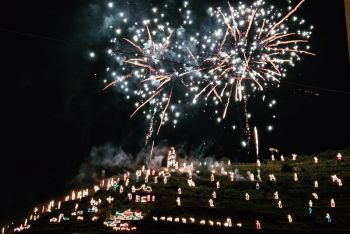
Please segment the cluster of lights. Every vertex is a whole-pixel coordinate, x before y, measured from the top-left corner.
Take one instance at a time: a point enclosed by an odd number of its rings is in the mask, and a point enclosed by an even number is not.
[[[103,224],[106,226],[111,228],[116,231],[121,231],[123,232],[128,231],[128,232],[132,231],[136,231],[138,227],[130,225],[130,223],[121,221],[122,220],[114,220],[112,221],[105,221]]]
[[[129,198],[129,202],[144,203],[156,202],[155,195],[150,194],[154,191],[148,183],[148,178],[152,176],[155,184],[158,178],[162,179],[165,185],[170,178],[172,173],[187,175],[187,180],[188,188],[191,189],[195,186],[193,174],[199,175],[201,170],[204,166],[211,170],[211,174],[207,179],[212,185],[207,204],[208,208],[216,209],[215,202],[221,200],[217,193],[221,188],[220,180],[224,177],[228,177],[230,181],[241,180],[255,182],[256,191],[260,189],[261,176],[260,172],[261,164],[257,163],[256,167],[257,171],[257,175],[255,178],[254,173],[248,171],[246,177],[240,174],[237,168],[233,171],[231,170],[233,166],[229,160],[227,163],[212,162],[214,163],[201,162],[188,164],[185,162],[180,164],[177,160],[175,149],[171,148],[168,155],[167,162],[167,167],[155,170],[143,166],[133,174],[128,172],[117,178],[113,177],[102,181],[91,188],[71,192],[66,196],[64,201],[57,201],[51,200],[47,206],[43,206],[41,210],[36,207],[30,217],[21,224],[12,230],[17,232],[29,229],[33,223],[45,214],[48,214],[54,211],[55,215],[49,216],[49,223],[59,223],[63,221],[85,221],[89,216],[89,220],[96,221],[100,219],[99,215],[100,211],[99,206],[102,204],[113,204],[117,201],[113,195],[103,199],[96,194],[98,191],[103,190],[113,192],[117,194],[124,194]],[[132,220],[142,220],[145,216],[141,210],[137,211],[133,211],[129,209],[123,212],[116,212],[112,219],[104,221],[105,225],[119,231],[133,231],[137,228],[125,221]],[[163,216],[159,217],[153,217],[153,221],[162,221],[215,226],[232,227],[231,217],[220,221],[209,218],[207,219],[200,219],[192,217],[182,217]],[[284,209],[289,206],[284,206],[278,191],[276,191],[271,195],[278,209]],[[309,215],[313,214],[313,208],[314,204],[319,198],[317,192],[312,192],[313,199],[310,199],[307,204]],[[183,188],[177,187],[176,206],[182,206],[182,203],[186,196],[182,197],[183,192]],[[66,202],[75,202],[74,210],[67,215],[62,209]],[[90,206],[86,209],[82,209],[79,203],[82,199],[88,197]],[[342,187],[341,179],[335,174],[331,176],[332,182]],[[254,200],[248,192],[245,192],[242,198],[248,202]],[[336,202],[334,198],[329,198],[329,208],[336,208]],[[293,223],[293,214],[287,212],[286,216],[289,223]],[[271,181],[276,181],[275,174],[269,174],[267,178]],[[327,222],[332,223],[330,213],[326,213]],[[261,224],[259,220],[256,220],[256,229],[261,229]],[[298,182],[298,176],[295,172],[293,176],[295,182]],[[319,185],[316,179],[313,184],[316,190]],[[271,148],[271,152],[278,153],[278,150]],[[292,154],[293,160],[296,160],[296,155]],[[238,228],[242,226],[242,223],[237,223]],[[144,180],[146,183],[140,184],[140,180]],[[1,232],[5,233],[6,229],[4,227]],[[200,168],[196,169],[197,164]]]
[[[156,217],[158,216],[153,216],[152,218],[154,222],[168,222],[172,223],[172,222],[176,223],[189,224],[195,224],[203,226],[203,225],[214,226],[229,228],[233,227],[232,220],[231,218],[227,218],[223,221],[218,221],[211,219],[200,219],[193,217],[180,217],[166,216]],[[235,225],[238,227],[242,227],[242,224],[243,223],[239,222]]]

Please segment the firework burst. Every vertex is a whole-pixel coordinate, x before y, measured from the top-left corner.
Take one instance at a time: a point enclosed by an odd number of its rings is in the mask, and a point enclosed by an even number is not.
[[[149,20],[135,16],[133,21],[123,12],[118,13],[120,23],[116,25],[109,25],[109,29],[114,33],[111,42],[113,46],[107,53],[119,64],[116,69],[106,68],[112,77],[112,81],[106,83],[105,89],[117,85],[125,92],[127,99],[135,100],[135,109],[131,117],[141,111],[149,121],[149,126],[146,142],[159,133],[162,125],[169,121],[176,125],[181,114],[181,110],[184,105],[196,104],[198,99],[204,96],[205,106],[211,98],[217,106],[222,106],[223,110],[220,120],[226,117],[230,103],[244,101],[246,120],[248,115],[246,106],[248,98],[256,91],[261,91],[267,88],[270,84],[279,83],[282,78],[286,76],[288,66],[294,66],[302,54],[315,55],[309,51],[308,41],[311,35],[312,26],[305,30],[298,30],[306,22],[293,15],[305,0],[295,4],[288,2],[289,8],[285,11],[269,6],[262,0],[258,0],[249,5],[240,2],[234,6],[228,2],[226,7],[208,8],[209,21],[203,20],[206,29],[201,29],[192,18],[192,13],[186,0],[178,10],[180,23],[171,15],[167,17],[167,12],[174,12],[166,3],[161,9],[151,8]],[[247,121],[246,128],[249,133],[249,125]],[[113,9],[112,4],[107,5]]]
[[[167,18],[165,11],[169,5],[165,4],[162,11],[157,8],[152,8],[153,18],[144,20],[140,23],[136,22],[132,22],[132,26],[128,25],[126,36],[122,36],[121,29],[117,29],[118,38],[117,36],[110,41],[119,45],[113,50],[109,50],[110,55],[122,65],[117,72],[111,72],[115,77],[117,73],[125,74],[117,77],[106,85],[105,89],[113,86],[119,84],[124,93],[128,93],[127,98],[130,99],[130,95],[136,96],[135,110],[130,117],[132,117],[139,112],[143,113],[149,121],[149,126],[146,138],[147,143],[154,134],[158,135],[162,126],[170,119],[175,127],[181,114],[179,107],[187,103],[183,97],[177,94],[182,92],[188,85],[185,81],[189,73],[193,73],[192,65],[186,63],[188,60],[186,56],[188,49],[185,42],[185,30],[184,25],[193,23],[190,17],[191,11],[185,11],[183,16],[185,19],[179,27],[172,27]],[[131,50],[127,53],[122,53],[123,57],[117,55],[121,46]],[[189,5],[185,2],[183,7],[184,9]],[[130,88],[128,81],[133,84]]]
[[[244,93],[251,93],[257,90],[261,91],[271,83],[280,82],[281,78],[286,76],[287,66],[289,65],[294,66],[296,60],[300,60],[300,55],[304,54],[315,55],[308,51],[310,47],[307,44],[311,34],[312,26],[307,30],[303,31],[299,30],[294,31],[289,28],[289,24],[294,25],[303,25],[305,21],[292,16],[302,4],[305,0],[300,1],[297,5],[293,7],[289,4],[289,11],[285,14],[281,11],[273,6],[267,7],[264,1],[259,0],[248,6],[241,2],[234,8],[229,2],[226,8],[218,7],[215,11],[212,7],[208,9],[208,13],[212,20],[212,29],[201,38],[204,40],[201,44],[204,59],[202,67],[206,67],[207,78],[202,80],[202,87],[199,92],[195,95],[195,100],[204,93],[208,96],[212,95],[215,102],[219,102],[223,104],[224,110],[222,114],[222,118],[226,117],[227,111],[233,95],[235,101],[240,101],[244,100]]]

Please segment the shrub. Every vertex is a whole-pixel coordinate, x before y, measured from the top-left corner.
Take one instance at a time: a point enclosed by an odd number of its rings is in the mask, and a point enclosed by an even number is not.
[[[293,172],[293,167],[288,163],[283,163],[281,167],[281,171],[284,172]]]

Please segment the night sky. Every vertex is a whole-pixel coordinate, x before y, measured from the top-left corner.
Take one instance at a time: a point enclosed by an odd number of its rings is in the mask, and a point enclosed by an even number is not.
[[[99,60],[92,61],[88,56],[90,49],[99,50],[103,41],[96,35],[93,39],[90,32],[98,23],[88,21],[93,19],[89,13],[89,5],[92,1],[71,1],[67,3],[61,0],[13,1],[6,0],[0,2],[0,17],[1,95],[3,148],[0,158],[0,224],[26,214],[34,205],[65,193],[72,185],[72,181],[93,146],[98,146],[110,142],[120,146],[126,151],[135,154],[144,145],[145,125],[141,115],[129,120],[133,107],[123,99],[121,95],[111,90],[103,92],[101,88],[101,72],[105,65]],[[335,90],[350,92],[350,75],[343,1],[330,1],[308,0],[298,12],[310,24],[314,24],[315,28],[310,44],[317,57],[304,57],[290,73],[280,89],[273,89],[267,94],[279,101],[276,108],[271,113],[252,101],[250,109],[254,116],[253,122],[262,127],[260,137],[264,156],[268,147],[273,146],[285,153],[310,153],[330,149],[339,149],[350,146],[349,137],[350,127],[349,94],[331,91]],[[241,136],[233,132],[229,123],[217,124],[208,116],[195,114],[182,121],[175,130],[170,127],[164,129],[159,137],[159,141],[166,139],[171,144],[186,144],[191,149],[197,148],[204,144],[209,145],[208,154],[234,157],[238,154],[243,154],[239,144]],[[269,134],[264,126],[269,122],[270,114],[275,114],[278,118],[273,122],[274,130]],[[239,114],[239,110],[232,108],[230,112]],[[313,86],[313,88],[304,87],[299,84]]]

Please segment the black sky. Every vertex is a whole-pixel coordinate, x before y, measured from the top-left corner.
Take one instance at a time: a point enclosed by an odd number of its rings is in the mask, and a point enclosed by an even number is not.
[[[130,120],[129,115],[132,109],[114,91],[102,92],[99,74],[103,63],[90,61],[87,55],[90,48],[98,48],[98,41],[86,38],[90,22],[86,22],[89,1],[38,0],[34,1],[0,1],[0,17],[1,95],[3,148],[0,158],[0,223],[11,220],[18,215],[24,214],[38,202],[60,194],[69,188],[69,184],[92,147],[111,141],[131,151],[137,151],[143,143],[143,127],[142,117]],[[349,138],[350,126],[349,95],[308,88],[302,88],[289,83],[282,83],[282,88],[271,91],[270,95],[278,99],[278,106],[274,111],[278,119],[272,123],[276,128],[270,135],[262,128],[261,133],[261,141],[265,148],[275,146],[286,153],[295,152],[305,153],[316,152],[327,149],[338,149],[350,146]],[[298,13],[315,26],[311,47],[318,57],[305,57],[290,73],[287,81],[325,88],[350,92],[349,69],[343,1],[330,1],[308,0]],[[185,142],[196,146],[204,141],[215,142],[213,152],[232,155],[240,151],[232,139],[240,139],[227,127],[216,124],[205,116],[198,120],[198,115],[180,124],[179,128],[174,131],[170,128],[164,130],[161,137],[176,145]],[[268,118],[260,107],[252,104],[252,111],[257,118],[256,123],[264,124]],[[319,93],[319,97],[305,92],[305,90]],[[42,37],[31,36],[26,34],[42,35]]]

